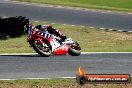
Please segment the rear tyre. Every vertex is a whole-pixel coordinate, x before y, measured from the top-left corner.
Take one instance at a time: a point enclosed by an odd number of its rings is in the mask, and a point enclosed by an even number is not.
[[[68,51],[68,54],[72,56],[79,56],[81,53],[82,52],[74,49],[73,49],[70,47]]]
[[[52,54],[50,46],[51,45],[47,42],[45,40],[43,44],[41,44],[36,40],[34,40],[32,45],[34,50],[43,57],[48,57]]]
[[[70,45],[70,47],[68,51],[68,54],[72,56],[79,56],[81,53],[80,49],[81,51],[81,49],[78,43],[76,41],[74,44]]]

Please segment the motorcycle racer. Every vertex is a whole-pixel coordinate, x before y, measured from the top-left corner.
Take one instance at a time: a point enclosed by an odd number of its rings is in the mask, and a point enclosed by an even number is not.
[[[35,26],[34,31],[35,32],[36,31],[40,31],[44,33],[48,32],[49,33],[61,38],[60,43],[64,41],[66,40],[64,39],[68,38],[64,35],[58,30],[54,28],[50,25],[49,24],[45,24],[43,25],[39,25]]]
[[[65,35],[64,35],[58,30],[54,28],[50,25],[49,24],[45,24],[43,25],[37,25],[36,28],[39,29],[44,32],[48,31],[49,33],[61,38],[62,42],[65,41],[66,37]]]
[[[63,35],[58,31],[56,30],[58,29],[52,28],[53,27],[46,24],[44,25],[39,25],[35,26],[32,24],[28,24],[26,25],[26,29],[25,31],[27,34],[27,42],[29,42],[30,46],[39,54],[42,56],[47,57],[53,54],[54,55],[64,55],[68,54],[74,56],[79,56],[81,53],[80,49],[81,51],[81,49],[78,43],[70,38],[66,38],[68,37],[64,36],[65,41],[63,43],[62,38]],[[58,41],[61,40],[61,42]],[[54,36],[55,35],[57,36]]]

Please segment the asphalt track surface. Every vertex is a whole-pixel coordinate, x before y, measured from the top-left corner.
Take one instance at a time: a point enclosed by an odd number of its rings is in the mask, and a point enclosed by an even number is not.
[[[70,56],[69,55],[63,56],[40,57],[39,55],[0,55],[0,79],[11,79],[32,78],[44,78],[63,77],[75,77],[77,72],[77,68],[80,66],[84,67],[87,71],[89,73],[123,73],[132,74],[132,54],[130,53],[115,53],[107,54],[104,53],[100,54],[84,54],[80,56],[76,57]],[[1,0],[0,3],[0,16],[15,16],[20,15],[28,17],[32,20],[46,21],[53,22],[71,24],[89,26],[101,27],[118,29],[129,30],[131,31],[132,23],[132,15],[128,14],[110,13],[105,12],[95,11],[88,10],[88,11],[59,8],[37,6],[20,4],[10,3],[4,2]]]
[[[46,5],[33,5],[17,3],[12,3],[4,1],[0,1],[0,16],[19,16],[19,15],[28,17],[30,20],[45,21],[59,23],[68,24],[77,25],[88,26],[99,27],[115,29],[120,30],[132,31],[132,14],[122,13],[121,15],[121,13],[101,11],[91,10],[79,10],[63,8],[58,8],[50,7]]]
[[[33,78],[47,78],[64,77],[74,77],[76,76],[78,67],[81,66],[88,72],[86,73],[99,73],[103,74],[104,73],[108,74],[112,73],[123,74],[132,74],[132,53],[102,53],[98,54],[83,54],[79,56],[72,56],[68,55],[60,56],[40,57],[39,55],[0,55],[0,79],[14,79]]]

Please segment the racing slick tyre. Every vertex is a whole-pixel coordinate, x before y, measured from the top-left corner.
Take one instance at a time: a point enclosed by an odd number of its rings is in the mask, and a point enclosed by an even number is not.
[[[72,56],[79,56],[81,53],[81,51],[73,49],[70,47],[68,51],[68,54]]]
[[[41,44],[36,40],[35,39],[32,43],[33,49],[39,54],[43,57],[48,57],[52,54],[51,50],[50,45],[49,43],[45,41],[43,44]]]
[[[76,42],[72,44],[71,43],[69,50],[68,49],[68,54],[70,54],[72,56],[79,56],[81,54],[81,50],[80,52],[81,48],[77,42]]]

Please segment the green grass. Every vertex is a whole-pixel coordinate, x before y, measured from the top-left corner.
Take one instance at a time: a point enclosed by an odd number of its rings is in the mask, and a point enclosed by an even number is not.
[[[81,86],[78,84],[77,83],[75,79],[51,79],[47,80],[22,80],[6,81],[0,81],[0,88],[132,88],[132,84],[131,83],[129,84],[88,84]]]
[[[7,39],[8,40],[0,40],[0,53],[25,53],[23,52],[28,53],[30,52],[31,54],[33,51],[29,46],[29,44],[25,41],[27,41],[26,38],[26,36],[22,36],[22,37]]]
[[[30,2],[41,3],[48,4],[59,5],[68,6],[77,7],[88,8],[101,9],[108,10],[106,9],[113,10],[128,11],[132,11],[132,0],[16,0],[19,1],[23,1]]]
[[[72,26],[66,25],[64,26],[59,24],[55,24],[52,26],[60,30],[61,32],[69,37],[73,38],[71,39],[77,40],[80,45],[82,49],[82,52],[132,52],[132,33],[117,32],[107,31],[96,29],[91,29],[87,27],[83,28],[76,26]],[[28,43],[26,39],[27,38],[25,34],[24,36],[18,38],[14,38],[6,40],[0,40],[0,53],[31,53],[36,52],[31,48],[30,48]],[[37,24],[43,24],[41,23],[34,23]]]
[[[72,85],[77,85],[76,81],[74,80],[76,79],[50,79],[48,80],[16,80],[12,81],[14,80],[6,81],[0,81],[0,88],[50,88],[57,87],[55,88],[60,87],[58,88],[62,87],[65,88],[63,87],[67,87],[71,86],[72,88]]]

